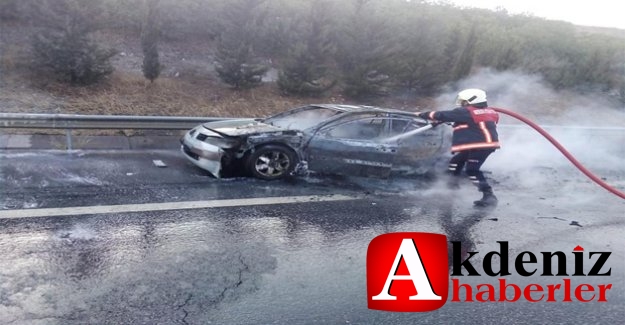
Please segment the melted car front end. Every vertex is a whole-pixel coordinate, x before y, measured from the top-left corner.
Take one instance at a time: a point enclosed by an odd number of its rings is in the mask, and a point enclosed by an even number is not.
[[[181,150],[187,159],[197,166],[209,172],[217,178],[222,177],[222,172],[224,168],[224,160],[230,160],[228,150],[240,145],[237,139],[227,138],[202,126],[198,126],[185,134],[181,141]]]

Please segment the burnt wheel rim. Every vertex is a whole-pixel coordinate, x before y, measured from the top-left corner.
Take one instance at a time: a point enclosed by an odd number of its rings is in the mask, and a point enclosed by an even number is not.
[[[270,151],[260,155],[255,162],[255,168],[256,172],[265,177],[273,178],[281,176],[286,173],[289,167],[291,162],[289,156],[283,152],[277,151]]]

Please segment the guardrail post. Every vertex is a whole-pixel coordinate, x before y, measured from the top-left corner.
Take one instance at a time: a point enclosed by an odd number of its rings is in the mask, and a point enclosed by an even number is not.
[[[72,150],[72,130],[70,129],[66,129],[66,144],[67,150]]]

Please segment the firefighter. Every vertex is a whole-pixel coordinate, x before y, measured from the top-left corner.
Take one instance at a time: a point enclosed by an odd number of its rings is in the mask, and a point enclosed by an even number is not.
[[[495,206],[498,201],[492,189],[480,169],[487,158],[491,153],[500,148],[496,126],[499,119],[498,113],[487,105],[486,92],[480,89],[466,89],[459,92],[455,103],[457,107],[451,110],[423,112],[418,114],[419,117],[438,123],[453,122],[452,146],[451,150],[453,155],[449,162],[449,171],[455,181],[464,169],[467,175],[483,195],[480,200],[474,201],[475,205],[480,207]],[[452,181],[452,184],[458,182]]]

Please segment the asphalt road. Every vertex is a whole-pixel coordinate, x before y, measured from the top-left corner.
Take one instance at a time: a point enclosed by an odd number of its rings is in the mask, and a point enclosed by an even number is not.
[[[478,193],[467,183],[458,191],[450,191],[437,182],[414,179],[373,180],[310,176],[288,181],[270,182],[239,178],[221,180],[212,178],[185,161],[177,151],[83,151],[71,153],[3,151],[0,157],[0,324],[468,324],[527,324],[548,323],[571,324],[612,324],[621,322],[625,314],[625,202],[584,179],[575,169],[541,166],[524,169],[493,169],[494,184],[500,201],[496,209],[482,210],[471,207]],[[523,252],[562,251],[570,255],[578,244],[587,251],[608,251],[612,253],[602,271],[611,270],[610,276],[569,278],[576,284],[612,284],[604,302],[447,302],[441,309],[426,313],[393,313],[367,309],[365,258],[368,242],[379,234],[408,231],[445,233],[450,241],[461,241],[466,249],[484,254],[499,247],[498,241],[509,241],[511,256]],[[562,277],[511,276],[506,279],[519,285],[562,282]],[[625,179],[623,167],[600,169],[608,181],[623,186]],[[497,277],[461,277],[464,283],[497,283]],[[168,167],[157,167],[152,160],[162,160]],[[567,260],[567,268],[574,269],[572,258]],[[592,265],[586,262],[583,270],[588,273]]]

